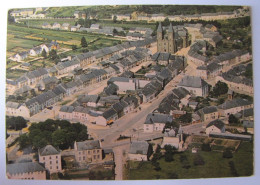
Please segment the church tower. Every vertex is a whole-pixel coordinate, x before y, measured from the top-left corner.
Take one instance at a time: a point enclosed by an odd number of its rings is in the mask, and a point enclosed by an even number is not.
[[[172,24],[171,22],[168,30],[168,48],[169,46],[168,52],[171,53],[175,53],[175,40],[174,31],[172,25]]]
[[[163,37],[163,32],[161,22],[160,22],[158,26],[157,33],[157,51],[161,51],[162,49],[162,47],[163,43],[162,45]]]
[[[175,41],[175,37],[173,28],[171,22],[169,28],[167,32],[165,35],[162,27],[161,22],[160,22],[158,26],[157,33],[157,52],[165,52],[173,54],[177,51]]]

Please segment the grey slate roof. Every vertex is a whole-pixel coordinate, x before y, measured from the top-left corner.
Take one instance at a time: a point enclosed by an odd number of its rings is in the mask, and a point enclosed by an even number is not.
[[[11,108],[17,109],[18,108],[20,104],[16,102],[13,102],[9,101],[6,103],[6,107]]]
[[[201,109],[201,113],[202,112],[205,114],[214,113],[212,112],[217,112],[218,111],[216,106],[206,106],[208,107],[203,107],[205,108]]]
[[[60,151],[55,148],[51,145],[48,145],[40,149],[39,150],[39,154],[42,156],[55,155],[60,154]]]
[[[118,114],[117,113],[113,108],[111,108],[107,110],[103,113],[103,117],[106,119],[108,119]]]
[[[185,97],[190,94],[189,91],[184,88],[180,87],[178,88],[176,88],[172,90],[172,93],[177,97],[179,98],[177,99],[181,99]]]
[[[79,151],[88,150],[97,149],[101,149],[100,143],[99,140],[85,140],[87,141],[77,142],[76,143],[78,152]]]
[[[178,85],[181,86],[185,87],[189,87],[200,88],[205,86],[208,85],[206,81],[205,81],[199,77],[195,76],[184,76]]]
[[[218,108],[226,110],[229,109],[236,107],[244,106],[252,104],[252,102],[248,101],[249,100],[238,98],[240,99],[232,99],[234,100],[227,101],[222,104],[218,106]]]
[[[129,153],[132,154],[140,154],[147,155],[148,150],[149,146],[149,144],[145,141],[136,141],[132,142],[130,146],[130,150]]]
[[[14,175],[15,174],[20,174],[27,173],[38,172],[42,171],[41,172],[45,171],[45,168],[41,166],[38,162],[30,162],[26,163],[21,163],[7,164],[6,169],[7,173]]]
[[[63,105],[60,109],[59,111],[61,112],[65,112],[72,113],[74,111],[74,107],[73,106],[69,106]]]
[[[212,121],[205,127],[207,128],[213,125],[220,129],[221,129],[225,126],[224,122],[218,119],[213,121]]]
[[[172,122],[173,120],[172,116],[165,114],[151,113],[147,115],[145,122],[145,124],[161,123],[163,123]]]

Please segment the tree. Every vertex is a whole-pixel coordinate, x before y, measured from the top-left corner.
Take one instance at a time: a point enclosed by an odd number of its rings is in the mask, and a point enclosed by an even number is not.
[[[228,91],[228,85],[226,83],[219,81],[218,81],[213,89],[213,95],[217,97],[223,94],[226,94]]]
[[[58,56],[56,50],[52,49],[49,53],[49,58],[52,60],[58,59]]]
[[[81,38],[81,46],[84,48],[88,46],[88,45],[84,36]]]
[[[113,18],[113,22],[116,23],[117,21],[117,16],[114,15]]]
[[[95,180],[96,179],[96,175],[94,171],[90,171],[88,175],[90,181],[91,180]]]
[[[211,148],[209,143],[205,144],[204,142],[201,147],[202,151],[211,151]]]
[[[6,119],[6,123],[7,129],[13,129],[17,131],[18,130],[20,130],[26,127],[27,127],[27,122],[24,118],[20,116],[16,117],[8,117],[7,115]]]
[[[173,147],[170,145],[166,145],[164,146],[165,152],[165,160],[166,162],[170,162],[173,161]]]
[[[184,123],[190,123],[192,120],[192,114],[191,113],[187,113],[179,117],[179,120]]]
[[[154,170],[158,171],[162,170],[161,169],[160,165],[158,161],[157,161],[153,163],[154,168],[155,166]]]
[[[162,25],[164,26],[168,26],[170,23],[169,19],[170,18],[166,17],[163,22]]]
[[[193,163],[195,166],[202,165],[206,164],[205,163],[205,162],[201,155],[198,154],[194,156]]]
[[[230,116],[229,114],[229,119],[228,120],[229,124],[239,124],[239,121],[237,117],[235,117],[232,113]]]
[[[22,134],[19,138],[18,141],[20,148],[21,149],[25,148],[26,147],[30,144],[28,136],[26,134]]]
[[[168,179],[178,179],[178,174],[174,172],[168,174]]]
[[[118,33],[117,29],[113,29],[113,35],[118,35]]]
[[[225,158],[232,158],[233,156],[232,152],[230,148],[226,148],[223,153],[222,157]]]
[[[76,45],[72,45],[72,50],[76,50],[77,48],[77,46]]]
[[[45,49],[44,48],[41,54],[42,58],[43,56],[45,60],[47,57],[47,53]]]

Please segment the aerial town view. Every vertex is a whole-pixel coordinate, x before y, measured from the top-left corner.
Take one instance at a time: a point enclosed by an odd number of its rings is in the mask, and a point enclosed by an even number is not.
[[[112,5],[96,6],[87,6],[22,8],[8,10],[6,63],[6,102],[5,106],[6,122],[6,175],[7,179],[54,180],[134,180],[211,178],[230,177],[254,176],[254,100],[251,19],[250,6],[140,5]]]

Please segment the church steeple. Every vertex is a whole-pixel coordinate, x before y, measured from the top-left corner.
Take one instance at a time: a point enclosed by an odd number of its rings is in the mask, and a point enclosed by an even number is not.
[[[160,21],[158,27],[157,32],[163,33],[161,32],[163,32],[161,23]]]
[[[157,33],[157,38],[158,40],[162,40],[163,38],[163,31],[161,23],[161,21],[158,26]]]
[[[173,33],[173,29],[172,24],[171,22],[168,30],[168,33]]]

